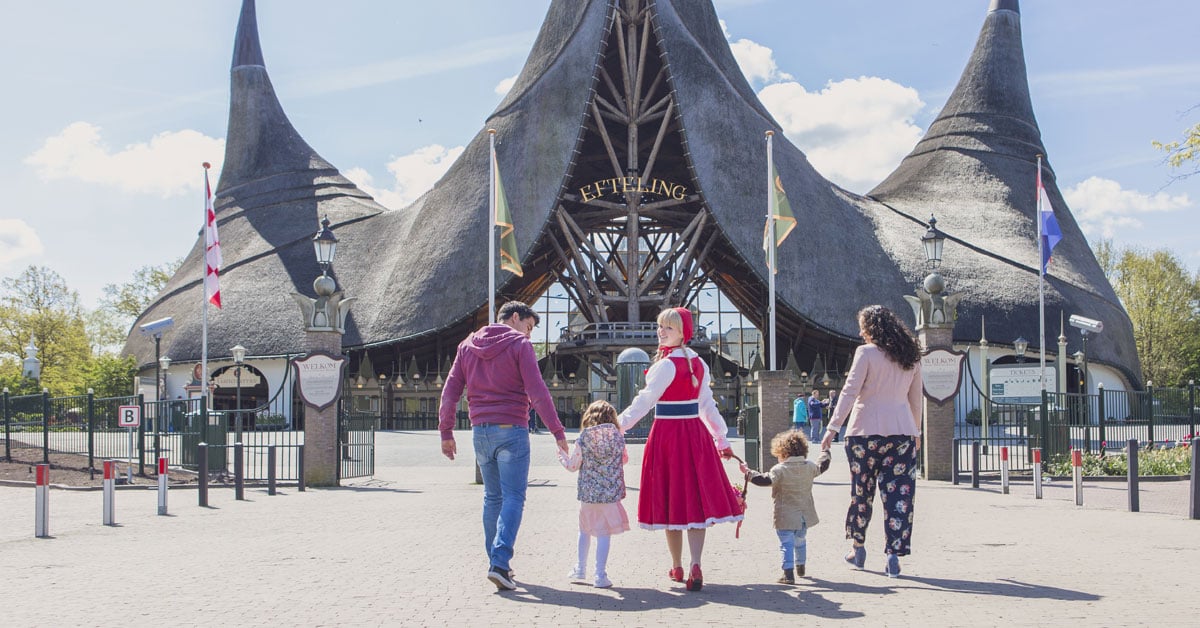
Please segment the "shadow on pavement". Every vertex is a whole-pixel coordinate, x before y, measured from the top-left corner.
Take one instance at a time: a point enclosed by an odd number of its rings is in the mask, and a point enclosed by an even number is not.
[[[1069,601],[1095,601],[1101,599],[1099,595],[1044,585],[1030,584],[1007,579],[989,582],[902,576],[896,583],[913,582],[952,592],[1013,597],[1019,598],[1046,599]]]
[[[843,610],[841,604],[830,601],[803,585],[793,586],[753,584],[749,585],[706,584],[701,592],[689,592],[680,587],[663,590],[658,589],[614,587],[605,591],[579,585],[558,589],[522,583],[516,592],[496,592],[519,602],[546,604],[590,610],[638,612],[668,609],[691,609],[710,604],[749,608],[760,611],[813,616],[832,619],[858,618],[865,616],[862,612]]]

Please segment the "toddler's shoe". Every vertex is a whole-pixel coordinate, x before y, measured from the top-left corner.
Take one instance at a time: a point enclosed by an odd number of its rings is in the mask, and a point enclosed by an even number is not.
[[[866,553],[865,546],[853,546],[850,551],[845,557],[845,561],[853,567],[860,570],[864,568]]]
[[[900,563],[896,554],[887,554],[887,561],[885,569],[886,575],[890,578],[898,578],[901,572]]]
[[[681,567],[672,567],[668,573],[669,577],[672,581],[679,582],[684,582],[683,568]]]
[[[578,581],[586,579],[586,574],[584,568],[579,566],[575,566],[568,574],[568,579],[572,581]]]
[[[777,581],[777,583],[782,584],[795,584],[795,582],[792,571],[791,569],[783,569],[783,575]]]
[[[595,575],[594,583],[594,587],[599,588],[609,588],[614,585],[605,573],[599,573]]]
[[[799,564],[795,566],[795,577],[805,577],[805,564]]]

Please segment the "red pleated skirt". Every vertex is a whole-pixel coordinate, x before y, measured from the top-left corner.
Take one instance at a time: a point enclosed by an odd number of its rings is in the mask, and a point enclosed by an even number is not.
[[[738,493],[729,480],[711,435],[699,417],[683,419],[675,418],[654,420],[645,446],[638,506],[638,522],[643,529],[673,529],[706,528],[717,523],[740,521],[744,516]]]

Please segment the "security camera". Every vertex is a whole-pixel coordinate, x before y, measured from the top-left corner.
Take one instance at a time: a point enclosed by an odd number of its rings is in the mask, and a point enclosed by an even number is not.
[[[1085,333],[1099,333],[1103,331],[1103,324],[1101,321],[1088,318],[1077,315],[1070,315],[1068,324],[1081,330]]]
[[[140,333],[144,336],[160,336],[165,332],[173,327],[173,317],[167,317],[139,325]]]

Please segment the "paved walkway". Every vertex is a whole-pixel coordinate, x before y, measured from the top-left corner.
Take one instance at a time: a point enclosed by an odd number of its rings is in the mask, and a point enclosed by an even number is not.
[[[768,489],[751,487],[749,515],[738,540],[731,524],[711,528],[704,559],[706,582],[703,592],[690,593],[664,576],[669,563],[662,534],[636,530],[614,538],[608,571],[616,586],[606,591],[568,582],[564,577],[574,558],[576,533],[575,476],[556,465],[550,436],[536,436],[529,502],[513,565],[521,590],[499,594],[485,578],[479,496],[469,455],[452,463],[440,458],[436,433],[380,433],[377,476],[336,489],[299,492],[290,486],[274,497],[254,489],[239,503],[230,488],[212,492],[209,508],[198,508],[194,489],[171,492],[171,516],[157,517],[155,490],[122,490],[116,494],[116,527],[102,526],[100,492],[51,491],[50,539],[33,538],[34,489],[0,487],[0,562],[5,568],[0,590],[0,619],[11,626],[455,626],[503,623],[514,626],[665,625],[792,626],[802,622],[821,625],[1056,626],[1085,621],[1093,625],[1195,625],[1194,582],[1200,562],[1200,521],[1186,520],[1187,483],[1144,484],[1141,513],[1124,512],[1123,484],[1088,485],[1085,507],[1075,507],[1069,486],[1048,486],[1045,500],[1035,501],[1029,484],[1015,486],[1013,495],[937,482],[919,483],[913,555],[904,559],[902,579],[885,578],[878,521],[871,527],[866,571],[850,571],[840,559],[847,546],[840,523],[847,500],[846,465],[841,452],[815,489],[822,522],[809,533],[809,577],[794,587],[774,584],[779,570]],[[626,473],[635,489],[639,470],[632,462]],[[637,493],[631,489],[626,508],[635,515]],[[631,460],[640,461],[640,447],[631,447]]]

